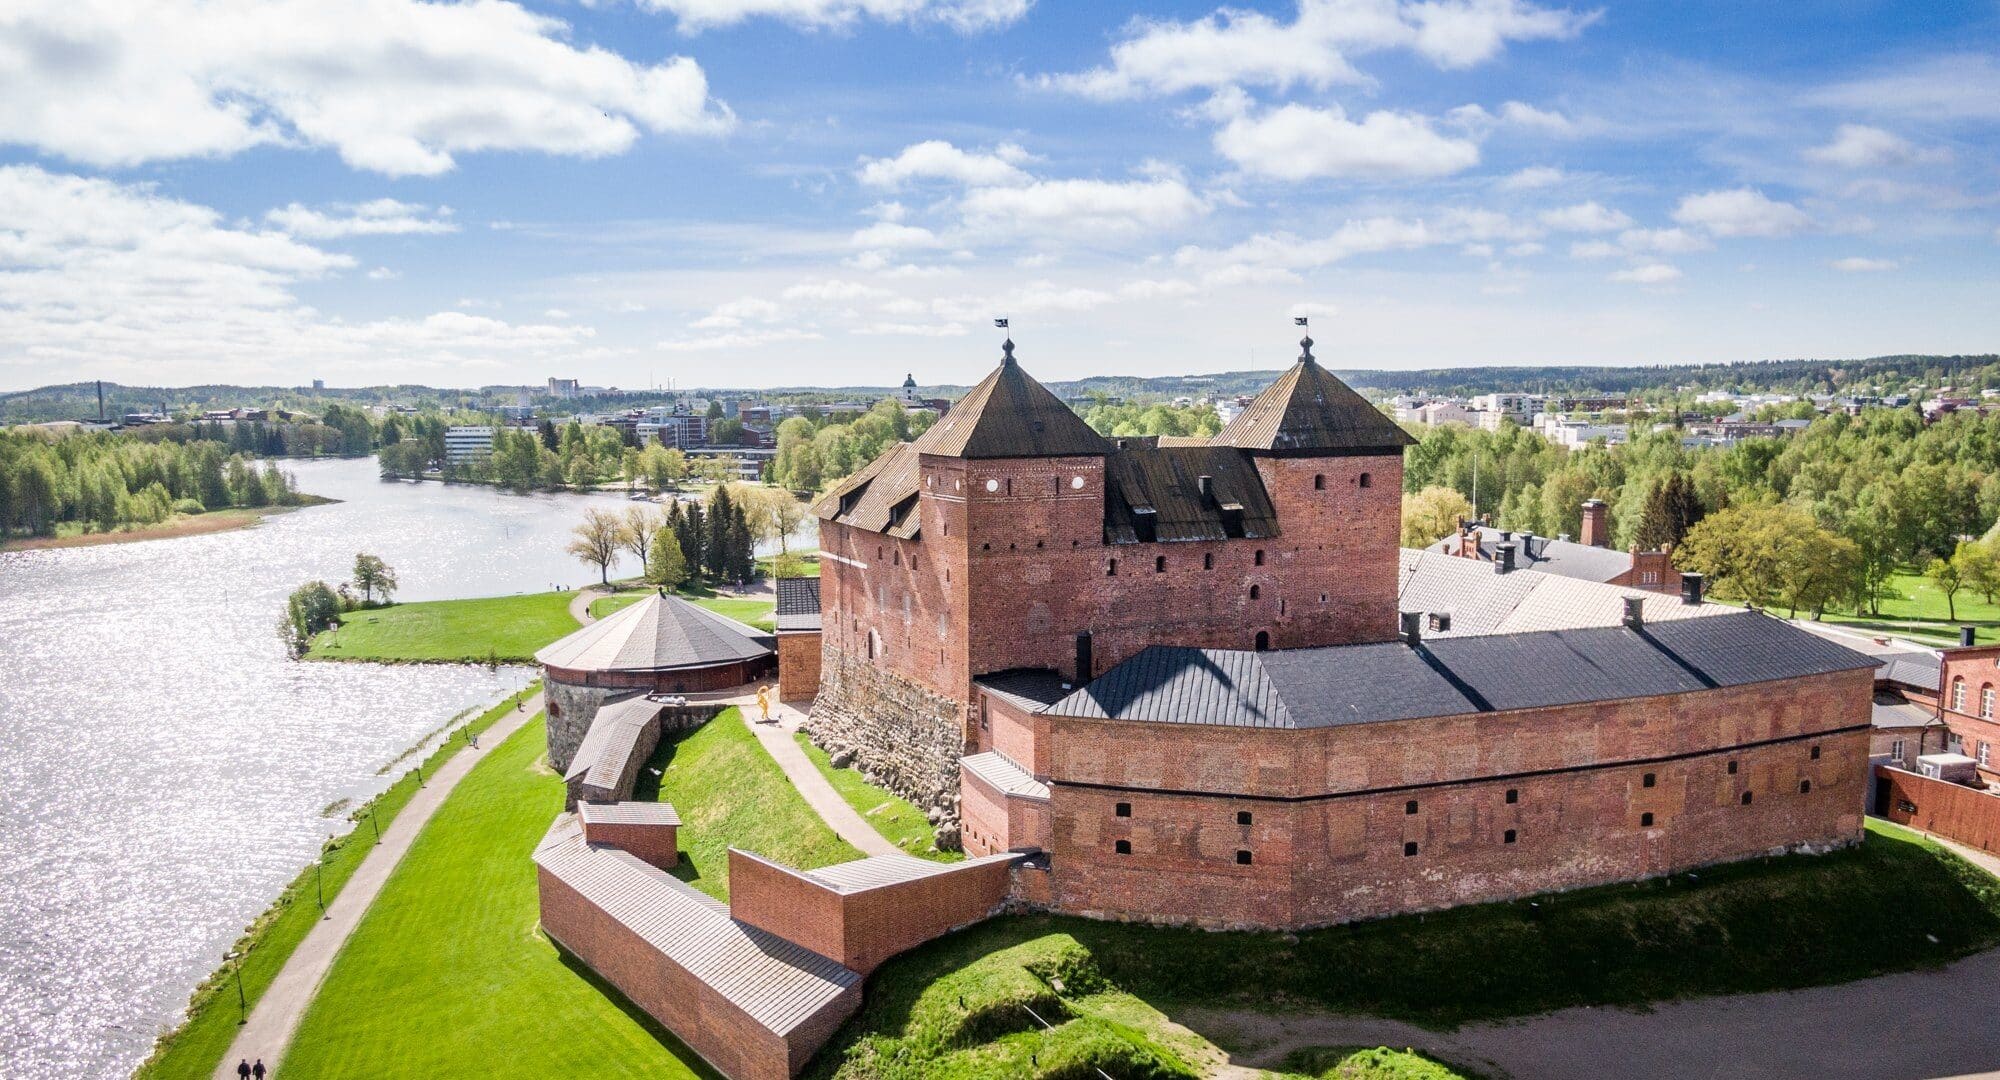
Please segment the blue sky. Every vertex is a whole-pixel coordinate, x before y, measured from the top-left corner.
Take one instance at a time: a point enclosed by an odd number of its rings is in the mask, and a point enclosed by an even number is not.
[[[1279,367],[1295,353],[1292,315],[1310,314],[1322,355],[1341,367],[1680,362],[2000,349],[2000,3],[1537,3],[1526,0],[1331,0],[1234,6],[963,0],[623,0],[425,4],[415,0],[21,1],[0,10],[0,389],[71,380],[486,384],[572,376],[594,384],[762,385],[972,381],[998,356],[993,316],[1010,316],[1023,363],[1045,378]]]

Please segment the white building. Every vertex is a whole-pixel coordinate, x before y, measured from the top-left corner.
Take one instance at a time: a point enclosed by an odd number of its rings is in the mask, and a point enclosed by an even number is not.
[[[1526,393],[1490,393],[1473,397],[1470,403],[1471,409],[1483,414],[1481,425],[1497,431],[1501,418],[1511,418],[1518,424],[1526,426],[1534,415],[1543,410],[1546,400],[1546,395]]]
[[[1629,424],[1602,424],[1584,420],[1570,419],[1561,415],[1544,413],[1536,415],[1534,427],[1536,431],[1550,441],[1569,448],[1579,448],[1601,438],[1610,445],[1623,444],[1629,440]]]
[[[447,461],[454,465],[464,464],[479,459],[491,456],[493,447],[493,428],[481,426],[453,426],[446,429],[444,438]]]

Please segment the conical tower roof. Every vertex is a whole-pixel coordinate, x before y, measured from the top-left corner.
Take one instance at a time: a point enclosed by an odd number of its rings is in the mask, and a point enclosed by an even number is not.
[[[1211,442],[1243,449],[1298,453],[1372,451],[1395,452],[1416,442],[1408,433],[1318,363],[1311,354],[1312,338],[1301,340],[1302,354],[1297,362],[1251,402]]]
[[[963,458],[997,458],[1107,455],[1112,447],[1048,389],[1024,372],[1013,358],[1013,343],[1009,339],[1003,346],[1003,362],[913,443],[920,453]]]
[[[652,671],[705,666],[761,657],[772,651],[755,637],[759,632],[680,597],[655,593],[540,650],[534,659],[547,666],[584,671]]]

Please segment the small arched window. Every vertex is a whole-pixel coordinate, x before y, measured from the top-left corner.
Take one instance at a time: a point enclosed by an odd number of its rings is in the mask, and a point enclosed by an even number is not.
[[[1313,480],[1313,486],[1314,490],[1324,490],[1325,486],[1325,478],[1323,474],[1315,474]]]
[[[1253,564],[1257,566],[1261,566],[1265,565],[1265,553],[1263,549],[1256,549],[1253,555]]]
[[[1965,712],[1965,685],[1962,677],[1955,677],[1952,682],[1951,689],[1951,706],[1954,711],[1961,713]]]
[[[1166,560],[1165,556],[1156,556],[1155,563],[1155,573],[1163,573],[1166,569]]]
[[[1995,687],[1991,684],[1986,684],[1981,687],[1979,706],[1979,716],[1983,719],[1993,719],[1995,712]]]
[[[1268,631],[1260,631],[1255,635],[1254,644],[1255,651],[1267,651],[1270,647],[1270,637]]]
[[[1249,598],[1255,600],[1259,598],[1260,594],[1260,585],[1252,584],[1249,589]]]
[[[1372,487],[1372,477],[1370,473],[1364,472],[1359,475],[1358,482],[1358,486],[1362,488],[1368,488]]]

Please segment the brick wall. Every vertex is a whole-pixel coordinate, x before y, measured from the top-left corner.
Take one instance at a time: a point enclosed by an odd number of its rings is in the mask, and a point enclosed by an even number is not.
[[[1617,702],[1299,731],[1135,724],[1053,718],[1051,829],[1055,905],[1071,912],[1228,926],[1314,925],[1641,877],[1789,848],[1835,846],[1859,839],[1867,751],[1870,672],[1863,669],[1785,682]]]
[[[1878,766],[1873,770],[1877,793],[1877,813],[1894,822],[1940,835],[1958,842],[1991,853],[2000,854],[2000,796],[1956,784],[1889,767]]]
[[[1026,848],[1047,848],[1050,843],[1050,805],[1047,800],[1005,795],[971,773],[961,772],[961,843],[968,856],[977,857]]]
[[[1943,707],[1942,717],[1951,734],[1962,743],[1955,751],[1980,760],[1983,746],[1985,760],[1981,761],[1980,776],[1989,781],[2000,781],[2000,645],[1944,650],[1939,684]],[[1994,691],[1994,703],[1990,709],[1986,706],[1983,691]],[[1931,752],[1943,752],[1942,746]]]
[[[678,863],[677,827],[669,824],[648,824],[587,822],[582,825],[585,841],[594,844],[602,844],[621,849],[658,868],[670,869]]]
[[[658,952],[638,936],[542,868],[537,870],[543,932],[670,1030],[718,1070],[735,1080],[788,1080],[861,1002],[861,989],[858,984],[812,1022],[782,1037],[770,1032],[700,980]]]
[[[793,631],[779,634],[777,640],[778,649],[779,697],[781,701],[797,701],[811,699],[819,693],[821,666],[821,633],[816,631]]]
[[[796,871],[734,848],[729,851],[731,917],[804,946],[865,975],[894,955],[955,929],[984,919],[1002,906],[1008,895],[1010,876],[1008,860],[963,865],[912,880],[846,893],[837,892]]]
[[[1042,715],[1029,713],[1004,697],[983,692],[980,696],[980,713],[973,743],[977,751],[997,751],[1032,775],[1045,778],[1048,774],[1046,720]]]

